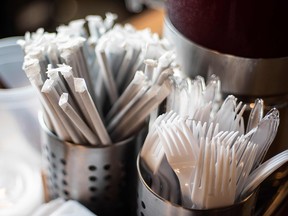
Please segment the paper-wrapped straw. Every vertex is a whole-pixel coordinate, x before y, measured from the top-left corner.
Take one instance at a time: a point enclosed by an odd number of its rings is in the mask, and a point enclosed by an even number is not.
[[[138,31],[129,25],[122,26],[118,25],[113,26],[116,16],[108,13],[104,20],[97,16],[87,16],[90,36],[83,30],[84,20],[78,20],[59,27],[56,34],[47,33],[41,29],[31,34],[27,33],[24,40],[20,42],[26,54],[24,65],[28,65],[24,69],[37,90],[48,116],[47,122],[51,122],[49,128],[55,132],[61,139],[75,143],[80,143],[100,146],[109,145],[113,143],[135,135],[141,128],[152,111],[158,107],[170,93],[172,84],[170,78],[173,74],[172,65],[175,59],[173,52],[168,52],[168,45],[157,35],[152,33],[147,29]],[[47,72],[40,63],[44,55],[47,65]],[[29,61],[34,62],[33,67],[29,65]],[[36,50],[35,55],[30,54]],[[95,50],[91,54],[91,48]],[[41,52],[38,51],[41,46]]]

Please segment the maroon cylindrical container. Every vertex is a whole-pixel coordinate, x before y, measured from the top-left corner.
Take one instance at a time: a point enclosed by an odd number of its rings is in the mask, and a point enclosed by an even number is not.
[[[208,48],[224,53],[230,54],[243,57],[256,58],[272,58],[288,56],[288,32],[287,28],[288,18],[288,0],[167,0],[167,12],[172,24],[185,36],[196,43]]]

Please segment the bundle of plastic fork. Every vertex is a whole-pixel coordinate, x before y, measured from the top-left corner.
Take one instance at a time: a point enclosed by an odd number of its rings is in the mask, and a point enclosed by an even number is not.
[[[243,141],[240,139],[236,139],[238,132],[226,133],[218,132],[218,125],[214,126],[212,122],[206,132],[206,126],[199,127],[199,123],[194,123],[191,125],[189,119],[188,122],[185,118],[169,123],[158,125],[158,132],[167,160],[177,176],[180,184],[182,196],[182,205],[186,207],[203,208],[220,207],[213,200],[214,195],[208,198],[208,193],[213,194],[214,190],[220,194],[215,194],[216,197],[222,195],[227,197],[226,201],[222,199],[222,206],[228,205],[234,202],[236,190],[235,191],[236,179],[236,166],[233,168],[229,166],[237,163],[234,159],[234,163],[230,163],[231,158],[235,158],[235,151],[233,146],[241,145]],[[228,183],[233,176],[234,180],[228,188],[229,188],[230,197],[223,189],[227,189]],[[200,137],[194,136],[193,132],[197,131],[197,127],[202,130],[197,132],[202,134]],[[208,182],[208,180],[213,181],[216,179],[216,182]],[[219,186],[216,188],[212,186]]]
[[[262,100],[256,100],[250,115],[246,132],[244,126],[242,116],[245,108],[240,101],[237,105],[237,99],[232,96],[228,96],[216,113],[210,114],[208,111],[207,123],[202,121],[193,120],[193,117],[180,117],[170,112],[158,117],[149,133],[142,149],[141,156],[155,174],[157,172],[159,161],[164,151],[168,162],[178,177],[180,184],[182,195],[182,203],[185,207],[206,208],[218,207],[228,205],[240,200],[241,193],[244,189],[249,174],[258,167],[266,153],[276,134],[279,123],[279,114],[277,110],[273,108],[263,119],[263,104]],[[230,194],[229,198],[221,199],[226,192]],[[223,189],[229,184],[229,193]],[[153,129],[153,127],[157,128],[158,134]],[[226,185],[221,184],[218,182],[226,182]]]
[[[177,179],[169,173],[169,166],[165,157],[162,145],[161,144],[155,127],[162,121],[172,120],[177,114],[171,110],[176,110],[181,113],[181,116],[188,116],[195,115],[195,118],[201,120],[207,119],[207,112],[209,118],[211,110],[215,109],[218,105],[220,98],[220,82],[218,78],[212,75],[206,86],[203,79],[199,76],[194,81],[189,78],[181,78],[181,69],[175,68],[176,74],[172,78],[172,91],[168,96],[164,106],[169,113],[166,115],[160,115],[158,119],[159,108],[153,111],[150,117],[149,132],[141,151],[141,156],[147,164],[149,170],[151,170],[154,181],[152,181],[152,188],[157,192],[161,187],[162,195],[165,194],[165,198],[174,202],[178,202],[179,198],[178,196],[179,192]],[[195,130],[201,133],[202,129],[195,125]],[[150,61],[146,66],[153,67],[153,62]],[[166,167],[165,169],[160,169],[159,166]],[[185,107],[191,108],[189,110]],[[168,181],[164,180],[168,178]],[[170,193],[166,192],[170,191]]]

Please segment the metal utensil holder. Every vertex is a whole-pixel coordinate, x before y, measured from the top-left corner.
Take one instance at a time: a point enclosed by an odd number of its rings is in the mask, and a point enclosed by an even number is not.
[[[214,216],[245,216],[254,215],[255,205],[257,196],[256,192],[251,195],[240,203],[237,203],[231,206],[221,208],[205,210],[191,209],[185,208],[181,206],[168,201],[161,197],[157,194],[151,189],[149,184],[151,177],[149,171],[145,169],[145,165],[141,161],[140,155],[137,160],[138,184],[137,197],[137,216],[176,216]]]
[[[59,197],[76,200],[83,204],[98,215],[128,215],[133,214],[133,207],[132,203],[135,198],[132,190],[135,185],[136,175],[136,166],[135,139],[131,138],[115,144],[105,147],[94,147],[75,144],[63,141],[49,131],[42,121],[43,135],[42,145],[43,147],[43,158],[46,165],[45,172],[47,188],[50,200]]]
[[[208,78],[212,74],[217,75],[221,81],[221,90],[224,97],[232,93],[245,104],[247,105],[244,114],[244,118],[248,118],[252,107],[256,98],[260,98],[264,100],[264,112],[267,113],[270,109],[274,107],[278,109],[280,113],[280,122],[277,134],[265,157],[266,160],[287,149],[288,145],[287,141],[288,135],[287,131],[288,129],[288,78],[287,74],[288,62],[288,57],[270,58],[247,58],[218,52],[202,46],[184,37],[171,22],[169,17],[165,17],[163,35],[169,40],[174,43],[178,59],[183,71],[187,76],[192,77],[199,75]],[[259,204],[260,210],[267,200],[271,199],[281,185],[288,181],[288,166],[285,164],[277,170],[267,179],[263,182],[259,194]]]

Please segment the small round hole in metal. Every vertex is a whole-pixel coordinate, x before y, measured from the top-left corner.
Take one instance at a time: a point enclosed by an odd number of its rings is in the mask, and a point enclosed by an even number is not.
[[[92,165],[91,165],[87,168],[91,171],[94,171],[98,168],[96,166]]]

